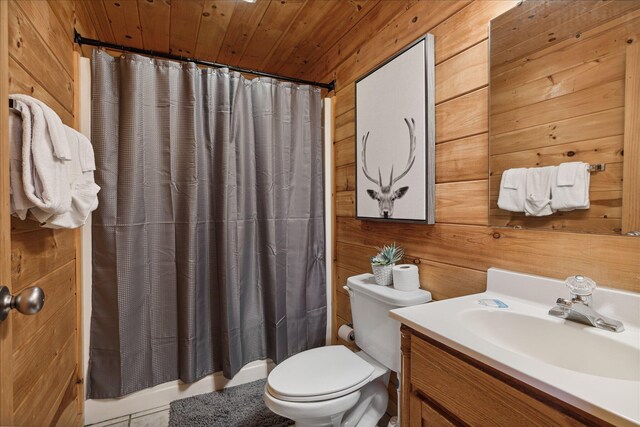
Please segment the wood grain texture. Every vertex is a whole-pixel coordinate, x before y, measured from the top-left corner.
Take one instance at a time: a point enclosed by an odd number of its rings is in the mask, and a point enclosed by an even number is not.
[[[359,221],[354,219],[351,203],[355,188],[354,81],[404,45],[437,26],[453,29],[453,24],[443,25],[471,3],[466,2],[419,3],[410,5],[388,22],[378,22],[378,28],[362,34],[350,33],[344,44],[354,49],[346,56],[334,51],[313,68],[309,78],[337,77],[337,95],[335,188],[336,192],[335,265],[337,279],[334,286],[337,293],[348,276],[369,271],[368,257],[374,254],[376,246],[394,241],[405,247],[407,255],[404,262],[418,262],[422,284],[437,300],[482,292],[486,287],[486,268],[496,267],[559,278],[581,271],[608,286],[640,292],[640,242],[616,236],[587,235],[561,232],[518,230],[487,227],[489,199],[487,182],[489,149],[487,132],[489,128],[487,74],[480,71],[488,67],[486,25],[490,18],[485,17],[485,29],[470,37],[455,29],[457,42],[441,41],[439,57],[443,60],[436,66],[436,133],[436,173],[437,221],[444,219],[455,223],[430,226]],[[594,178],[594,186],[603,192],[621,183],[620,152],[613,148],[625,131],[620,78],[612,84],[618,86],[613,106],[592,105],[583,112],[575,105],[576,116],[558,115],[548,122],[535,121],[525,127],[516,122],[512,128],[498,135],[491,153],[500,154],[543,148],[542,156],[546,159],[568,156],[575,142],[590,141],[592,149],[573,155],[588,156],[595,154],[595,140],[606,141],[610,146],[605,155],[618,160],[606,174]],[[616,36],[593,30],[583,35],[592,62],[605,55],[617,56],[626,45],[623,35],[635,26],[620,20],[613,24]],[[620,193],[604,192],[594,203],[594,213],[617,215],[619,208],[614,200]],[[534,74],[527,62],[503,65],[504,78],[524,86],[530,79],[517,80],[524,69]],[[553,71],[558,74],[570,68],[572,62],[559,53],[545,52],[549,64],[561,63]],[[409,381],[404,381],[403,413],[409,409]],[[575,52],[573,39],[557,44]],[[498,16],[506,6],[502,2],[489,16]],[[569,78],[561,86],[567,95]],[[616,71],[610,75],[619,76],[620,67],[614,67]],[[475,10],[483,9],[486,5],[474,5]],[[577,254],[573,247],[585,248]],[[337,316],[338,324],[345,320]]]
[[[411,339],[411,385],[449,413],[454,414],[464,425],[492,426],[535,425],[560,426],[582,426],[586,420],[593,421],[592,417],[577,409],[567,408],[568,405],[516,380],[506,378],[507,376],[487,367],[469,363],[452,352],[446,351],[442,345],[435,345],[414,335]]]
[[[640,231],[640,174],[638,170],[640,163],[640,42],[636,41],[627,48],[626,57],[625,100],[625,118],[623,184],[623,198],[622,233],[633,231]]]
[[[3,348],[2,357],[9,353],[15,377],[9,384],[15,397],[7,408],[15,425],[83,425],[83,395],[77,383],[80,377],[81,329],[77,321],[79,317],[77,260],[80,249],[76,230],[51,230],[38,227],[37,223],[12,219],[10,238],[11,250],[3,253],[2,262],[9,261],[14,294],[27,286],[41,286],[45,291],[47,303],[37,316],[22,316],[12,313],[12,320],[2,324],[13,331],[10,349]],[[76,86],[78,82],[77,57],[72,40],[74,25],[90,34],[98,34],[103,30],[93,26],[96,10],[106,11],[103,1],[85,2],[76,10],[79,1],[62,0],[57,2],[19,1],[2,2],[9,28],[8,67],[1,68],[8,71],[7,82],[12,92],[28,94],[44,101],[59,115],[65,124],[76,128],[78,123],[78,104]],[[131,26],[129,13],[115,16],[116,9],[110,9],[113,19],[119,19],[117,25]],[[108,7],[137,10],[136,3],[122,3],[118,6],[112,3]]]
[[[8,105],[9,87],[9,80],[8,63],[9,53],[8,6],[7,2],[0,2],[0,284],[7,286],[12,291],[11,276],[11,259],[9,255],[11,248],[10,217],[10,180],[8,119],[9,115]],[[13,425],[13,364],[12,319],[10,318],[0,324],[0,425]]]
[[[545,1],[527,6],[528,17],[519,21],[511,19],[509,25],[498,25],[492,28],[491,62],[492,66],[490,104],[491,137],[490,142],[490,220],[493,225],[598,233],[619,234],[622,228],[620,210],[623,201],[610,200],[611,195],[622,194],[623,181],[621,163],[627,159],[624,148],[626,97],[625,68],[628,46],[638,35],[640,20],[636,6],[615,0],[607,2],[586,1],[577,3],[559,2],[555,6]],[[551,166],[572,161],[582,161],[590,164],[605,163],[610,170],[601,175],[592,174],[593,184],[590,188],[590,198],[597,200],[588,211],[560,212],[545,218],[531,217],[498,209],[497,202],[501,173],[509,168]],[[532,43],[546,29],[549,42],[539,41],[536,49]],[[570,33],[580,35],[572,38],[562,36]],[[516,9],[511,13],[520,17],[521,12]],[[526,60],[515,60],[523,56]],[[505,55],[512,59],[503,60]]]

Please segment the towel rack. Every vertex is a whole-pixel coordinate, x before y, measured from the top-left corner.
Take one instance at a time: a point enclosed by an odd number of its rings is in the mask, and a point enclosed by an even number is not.
[[[9,99],[9,108],[12,109],[14,108],[14,101],[13,99]]]
[[[597,164],[593,164],[589,166],[589,172],[594,172],[605,171],[606,167],[606,164],[604,163],[599,163]]]

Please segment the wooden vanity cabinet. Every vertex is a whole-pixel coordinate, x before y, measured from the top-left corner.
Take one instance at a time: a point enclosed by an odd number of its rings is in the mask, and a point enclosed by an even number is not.
[[[503,426],[507,427],[524,426],[605,426],[611,425],[587,413],[441,343],[403,325],[402,330],[402,423],[403,427],[477,426]]]

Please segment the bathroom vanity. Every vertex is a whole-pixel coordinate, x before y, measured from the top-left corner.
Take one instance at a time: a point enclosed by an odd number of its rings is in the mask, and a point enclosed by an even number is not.
[[[640,425],[640,295],[598,287],[593,294],[593,308],[600,313],[624,323],[624,332],[614,332],[551,316],[549,312],[557,298],[566,298],[569,292],[562,281],[489,268],[486,292],[392,311],[391,316],[402,323],[402,426],[436,426],[459,425],[488,426],[559,425]],[[487,306],[478,302],[483,299],[502,302],[499,306]]]
[[[486,426],[564,425],[606,425],[610,424],[537,389],[442,343],[404,325],[402,331],[402,351],[405,370],[403,376],[403,420],[409,419],[408,426],[449,426],[458,425]]]

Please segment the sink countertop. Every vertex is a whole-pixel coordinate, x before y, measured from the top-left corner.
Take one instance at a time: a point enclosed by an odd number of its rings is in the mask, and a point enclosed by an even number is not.
[[[594,308],[602,314],[623,321],[626,330],[618,334],[550,316],[548,312],[558,297],[567,297],[568,293],[562,281],[489,268],[487,292],[431,303],[392,310],[389,316],[417,331],[512,376],[553,396],[615,425],[640,425],[640,294],[600,288],[594,294]],[[573,369],[573,355],[559,354],[551,336],[555,330],[564,344],[582,351],[577,357],[591,349],[589,358],[610,365],[584,364],[578,369]],[[481,305],[477,301],[484,298],[498,299],[507,304],[509,308],[494,308]],[[513,328],[525,329],[518,319],[525,319],[524,325],[532,325],[521,332]],[[620,349],[624,352],[615,360],[610,360]],[[495,321],[482,326],[484,318]],[[590,343],[612,343],[608,346],[594,345]],[[628,365],[619,366],[623,358]],[[575,336],[575,344],[568,342]]]

